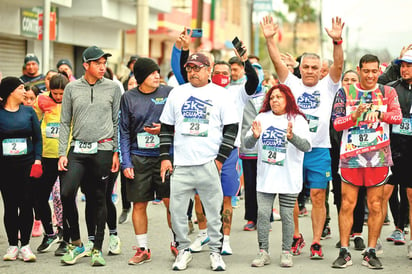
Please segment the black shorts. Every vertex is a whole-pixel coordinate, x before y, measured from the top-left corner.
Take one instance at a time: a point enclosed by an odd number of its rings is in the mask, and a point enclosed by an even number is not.
[[[392,175],[389,179],[387,183],[391,185],[398,185],[398,184],[402,186],[412,188],[412,179],[409,172],[410,164],[411,157],[408,154],[408,157],[399,157],[393,158],[393,163],[395,164],[391,167]]]
[[[156,194],[156,199],[169,198],[170,196],[170,181],[168,178],[163,184],[160,176],[160,158],[156,157],[148,157],[142,156],[132,155],[132,161],[134,168],[134,179],[127,179],[126,190],[127,196],[127,200],[133,202],[144,202],[154,200]]]

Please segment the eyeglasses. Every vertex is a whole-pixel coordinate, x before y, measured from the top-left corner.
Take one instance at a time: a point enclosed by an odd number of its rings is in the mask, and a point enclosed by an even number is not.
[[[185,67],[186,71],[187,72],[191,72],[193,70],[194,72],[198,72],[204,67],[194,66],[187,66]]]

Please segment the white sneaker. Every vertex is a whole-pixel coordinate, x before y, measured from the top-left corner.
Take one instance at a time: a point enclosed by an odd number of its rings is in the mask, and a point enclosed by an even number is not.
[[[271,263],[270,256],[265,250],[260,250],[256,257],[252,262],[251,266],[254,267],[263,267],[261,266],[267,265]]]
[[[226,268],[226,266],[221,255],[219,253],[213,252],[214,253],[210,253],[210,261],[211,267],[213,271],[224,271]]]
[[[111,235],[109,240],[108,251],[109,255],[117,255],[121,253],[121,243],[120,238],[116,235]]]
[[[29,245],[26,245],[20,249],[20,253],[22,257],[23,261],[28,262],[34,262],[36,261],[36,257],[33,253]]]
[[[412,259],[412,241],[410,241],[407,248],[408,252],[408,255],[409,259]]]
[[[192,244],[190,246],[190,251],[194,253],[200,252],[205,245],[210,241],[210,239],[207,234],[198,234],[196,238]]]
[[[282,251],[281,255],[280,256],[280,266],[283,267],[292,267],[293,265],[293,258],[292,260],[293,255],[290,252],[286,251]]]
[[[232,255],[232,250],[230,244],[230,242],[228,241],[224,241],[222,245],[221,255]]]
[[[377,241],[377,243],[375,249],[376,256],[377,255],[382,255],[383,253],[383,246],[382,242],[379,237]],[[367,248],[365,248],[361,253],[362,257],[366,252]]]
[[[12,261],[16,260],[19,253],[19,248],[16,246],[9,246],[7,250],[7,253],[3,256],[3,260],[6,261]]]
[[[175,270],[185,270],[190,262],[191,262],[193,257],[189,249],[184,249],[186,250],[180,250],[173,264],[172,269]]]

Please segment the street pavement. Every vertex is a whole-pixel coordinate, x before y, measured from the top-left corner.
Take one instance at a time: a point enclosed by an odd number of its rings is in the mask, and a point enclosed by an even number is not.
[[[35,251],[41,242],[42,237],[32,238],[30,244],[37,257],[37,262],[27,263],[19,260],[12,262],[0,261],[0,273],[5,274],[36,273],[48,273],[52,274],[67,273],[135,273],[143,274],[148,273],[173,273],[172,266],[174,259],[170,251],[170,236],[167,225],[165,208],[163,204],[157,205],[149,203],[148,210],[149,225],[148,242],[152,252],[152,261],[141,265],[127,265],[128,260],[136,253],[132,248],[135,244],[135,239],[130,217],[127,223],[118,225],[118,234],[122,241],[122,254],[115,256],[107,256],[107,243],[108,235],[107,228],[103,250],[107,264],[103,267],[91,267],[90,258],[86,257],[79,260],[75,265],[69,266],[62,265],[59,257],[54,257],[54,251],[58,246],[53,246],[49,252],[40,254]],[[257,232],[243,231],[244,219],[244,200],[240,200],[240,207],[234,210],[232,229],[230,240],[234,255],[223,257],[227,266],[226,273],[332,273],[339,272],[358,273],[366,271],[372,271],[361,265],[362,259],[361,252],[353,250],[353,242],[351,242],[351,250],[353,265],[345,270],[331,268],[332,263],[338,255],[338,249],[334,247],[339,238],[336,208],[333,204],[332,195],[330,195],[331,213],[331,222],[332,238],[321,241],[325,256],[324,260],[310,260],[309,255],[309,250],[312,238],[310,215],[299,219],[300,225],[306,244],[301,255],[293,257],[294,266],[290,268],[280,268],[279,263],[279,258],[281,251],[281,221],[275,221],[272,225],[272,230],[270,234],[270,246],[271,264],[260,268],[251,268],[251,263],[258,251]],[[378,273],[412,273],[412,260],[407,259],[406,245],[396,246],[392,243],[384,240],[394,228],[392,221],[391,224],[383,227],[381,237],[384,247],[384,254],[380,256],[384,269]],[[193,255],[193,259],[185,273],[194,273],[198,274],[211,273],[209,262],[208,246],[203,251]],[[79,195],[78,204],[80,216],[82,241],[87,241],[87,236],[84,218],[84,210],[85,202],[80,201]],[[4,255],[8,245],[3,222],[1,222],[0,231],[0,256]],[[195,232],[189,236],[193,240],[197,234],[197,225],[195,225]],[[365,243],[367,240],[367,226],[364,226],[364,233]],[[118,213],[122,211],[120,200],[117,204]],[[3,205],[1,201],[0,213],[3,217]],[[311,204],[306,204],[310,214]],[[274,206],[278,208],[277,198]]]

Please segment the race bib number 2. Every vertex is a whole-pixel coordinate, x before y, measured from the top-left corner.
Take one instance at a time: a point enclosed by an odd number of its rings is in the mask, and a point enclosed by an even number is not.
[[[6,156],[14,156],[23,155],[27,154],[27,143],[25,138],[17,138],[13,139],[4,139],[2,143],[3,155]]]
[[[142,132],[137,134],[137,138],[138,148],[141,149],[150,149],[159,148],[159,138],[157,135],[153,135],[146,132]]]

